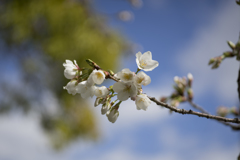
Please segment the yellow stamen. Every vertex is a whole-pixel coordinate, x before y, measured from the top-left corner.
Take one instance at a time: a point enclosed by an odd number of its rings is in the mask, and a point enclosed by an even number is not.
[[[141,68],[142,67],[146,67],[147,65],[146,61],[145,60],[141,60],[140,63]]]
[[[96,73],[98,79],[102,79],[103,77],[103,75],[99,72]]]
[[[123,73],[124,75],[123,76],[125,80],[131,80],[132,78],[132,74]]]
[[[137,79],[137,83],[140,83],[138,84],[143,83],[141,82],[145,79],[142,77],[138,78]]]

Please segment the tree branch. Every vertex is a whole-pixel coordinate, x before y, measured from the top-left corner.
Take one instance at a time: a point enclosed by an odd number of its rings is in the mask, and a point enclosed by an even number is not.
[[[201,107],[196,104],[190,100],[187,101],[191,104],[192,107],[202,112],[203,113],[210,114],[206,111]],[[240,125],[234,125],[227,122],[225,122],[217,120],[219,122],[227,126],[229,126],[234,130],[240,130]]]
[[[238,86],[238,95],[240,101],[240,67],[239,69],[237,82]]]
[[[216,116],[204,113],[197,112],[190,110],[186,110],[177,108],[169,105],[165,103],[161,102],[155,99],[157,98],[153,97],[150,97],[148,96],[149,99],[154,102],[158,105],[162,106],[171,110],[172,111],[183,114],[187,114],[196,115],[200,117],[204,117],[208,119],[214,119],[220,121],[229,122],[236,123],[240,123],[240,119],[236,118],[232,119],[218,116]]]

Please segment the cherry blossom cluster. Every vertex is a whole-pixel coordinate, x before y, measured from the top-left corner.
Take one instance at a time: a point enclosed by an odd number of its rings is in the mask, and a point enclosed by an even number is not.
[[[96,96],[96,98],[94,106],[102,105],[101,112],[104,116],[105,113],[110,122],[114,123],[117,119],[119,115],[119,107],[122,101],[125,101],[131,98],[131,100],[135,101],[136,107],[139,110],[144,110],[146,111],[151,102],[147,95],[143,93],[142,89],[142,85],[146,86],[151,83],[151,79],[144,71],[151,71],[159,65],[158,61],[152,60],[152,55],[150,51],[143,53],[139,52],[136,55],[136,61],[138,68],[136,72],[129,71],[131,69],[126,68],[115,74],[113,72],[109,72],[105,71],[99,67],[96,63],[90,60],[87,60],[88,64],[93,68],[80,68],[74,59],[74,63],[68,59],[63,65],[65,67],[64,74],[65,77],[71,81],[67,83],[68,84],[62,88],[66,89],[68,93],[73,95],[80,94],[82,98],[86,98]],[[106,86],[100,86],[104,81],[106,79],[112,79],[116,81],[113,85],[107,88]],[[113,102],[112,99],[116,99]]]
[[[188,73],[187,78],[185,77],[180,78],[182,77],[175,76],[174,79],[175,84],[173,85],[174,91],[169,97],[161,97],[160,101],[165,103],[169,101],[171,105],[172,106],[177,107],[180,103],[188,101],[193,99],[193,92],[192,87],[193,77],[191,73]]]

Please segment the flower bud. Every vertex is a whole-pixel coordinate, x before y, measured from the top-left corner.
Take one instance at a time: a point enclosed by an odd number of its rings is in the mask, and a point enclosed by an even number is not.
[[[97,107],[100,103],[101,105],[101,103],[103,100],[103,98],[99,97],[97,97],[94,104],[94,107]]]
[[[178,84],[180,80],[181,79],[177,76],[174,77],[174,82]]]
[[[208,65],[211,65],[212,64],[216,61],[215,58],[211,58],[209,61]]]
[[[170,104],[172,105],[170,106],[177,107],[179,105],[179,101],[177,100],[172,100]]]
[[[222,54],[226,57],[234,57],[234,54],[231,52],[225,52]]]
[[[111,104],[108,100],[107,102],[103,104],[101,110],[101,114],[103,115],[107,113],[111,107]]]
[[[227,41],[228,44],[231,49],[235,49],[235,47],[236,47],[234,43],[230,41]]]
[[[166,103],[167,101],[167,97],[162,97],[161,96],[160,101]]]
[[[188,76],[188,86],[191,87],[192,85],[193,77],[191,73],[188,73],[187,78]]]
[[[86,62],[92,67],[94,67],[94,63],[91,59],[87,59]]]
[[[193,75],[190,73],[188,73],[187,78],[192,81],[193,79]]]
[[[238,111],[237,107],[231,107],[229,111],[230,113],[235,115],[236,116],[240,115],[239,114],[239,109]]]
[[[115,122],[117,119],[119,115],[119,113],[118,109],[119,105],[117,104],[109,110],[106,114],[106,116],[107,116],[109,121],[113,123],[115,123]]]
[[[188,99],[192,100],[193,98],[193,92],[192,88],[188,88],[187,92],[188,96]]]
[[[217,113],[218,115],[224,117],[228,114],[228,108],[224,106],[220,106],[219,108],[218,106]]]
[[[114,72],[112,70],[108,70],[108,71],[112,77],[113,75],[114,77]]]

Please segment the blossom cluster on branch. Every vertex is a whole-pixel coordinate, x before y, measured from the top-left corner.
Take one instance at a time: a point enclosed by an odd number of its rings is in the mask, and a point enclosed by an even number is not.
[[[68,59],[63,65],[65,67],[64,74],[65,77],[71,80],[63,88],[67,90],[69,94],[74,95],[78,93],[84,98],[93,97],[94,95],[97,97],[94,106],[102,105],[101,113],[106,115],[109,121],[113,123],[118,119],[119,113],[118,109],[122,101],[125,101],[130,98],[134,101],[138,110],[147,110],[147,109],[151,102],[147,95],[142,93],[142,85],[146,86],[151,83],[151,79],[144,71],[151,71],[159,65],[158,61],[152,60],[152,55],[150,51],[143,53],[139,52],[136,55],[136,61],[138,68],[136,72],[132,72],[130,69],[126,68],[115,74],[112,72],[107,72],[103,70],[92,61],[87,59],[88,64],[93,68],[80,68],[74,59],[74,63]],[[102,84],[105,79],[110,77],[117,82],[110,87],[102,86],[96,86]],[[116,96],[117,96],[113,102],[112,99]]]
[[[143,54],[139,51],[136,55],[136,62],[138,67],[136,72],[132,72],[127,68],[123,69],[115,74],[111,70],[107,71],[104,70],[94,62],[89,59],[85,61],[92,67],[90,68],[80,68],[74,59],[74,63],[68,59],[63,65],[65,68],[64,73],[65,77],[71,80],[63,88],[67,90],[69,94],[74,95],[78,93],[84,98],[96,96],[94,106],[102,105],[101,112],[104,116],[105,113],[110,122],[114,123],[117,119],[119,115],[119,107],[122,101],[126,101],[130,98],[134,101],[138,110],[144,110],[146,111],[151,102],[151,101],[174,112],[182,114],[189,114],[207,118],[214,119],[226,125],[231,127],[235,130],[240,130],[240,125],[233,125],[230,123],[240,123],[240,119],[236,118],[225,118],[223,114],[224,109],[218,110],[218,116],[212,115],[199,106],[192,102],[193,96],[193,92],[192,87],[193,77],[190,72],[186,77],[181,78],[176,76],[174,79],[175,85],[173,86],[174,90],[173,94],[168,97],[162,97],[160,101],[157,100],[153,97],[143,94],[142,85],[146,86],[151,83],[151,79],[144,71],[151,71],[159,65],[158,61],[152,60],[152,54],[148,51]],[[188,101],[192,107],[196,109],[200,112],[190,110],[178,109],[177,107],[180,103]],[[116,83],[108,87],[104,86],[100,86],[105,79],[113,79]],[[239,113],[232,109],[231,113],[238,116]],[[171,105],[166,104],[169,100]]]

